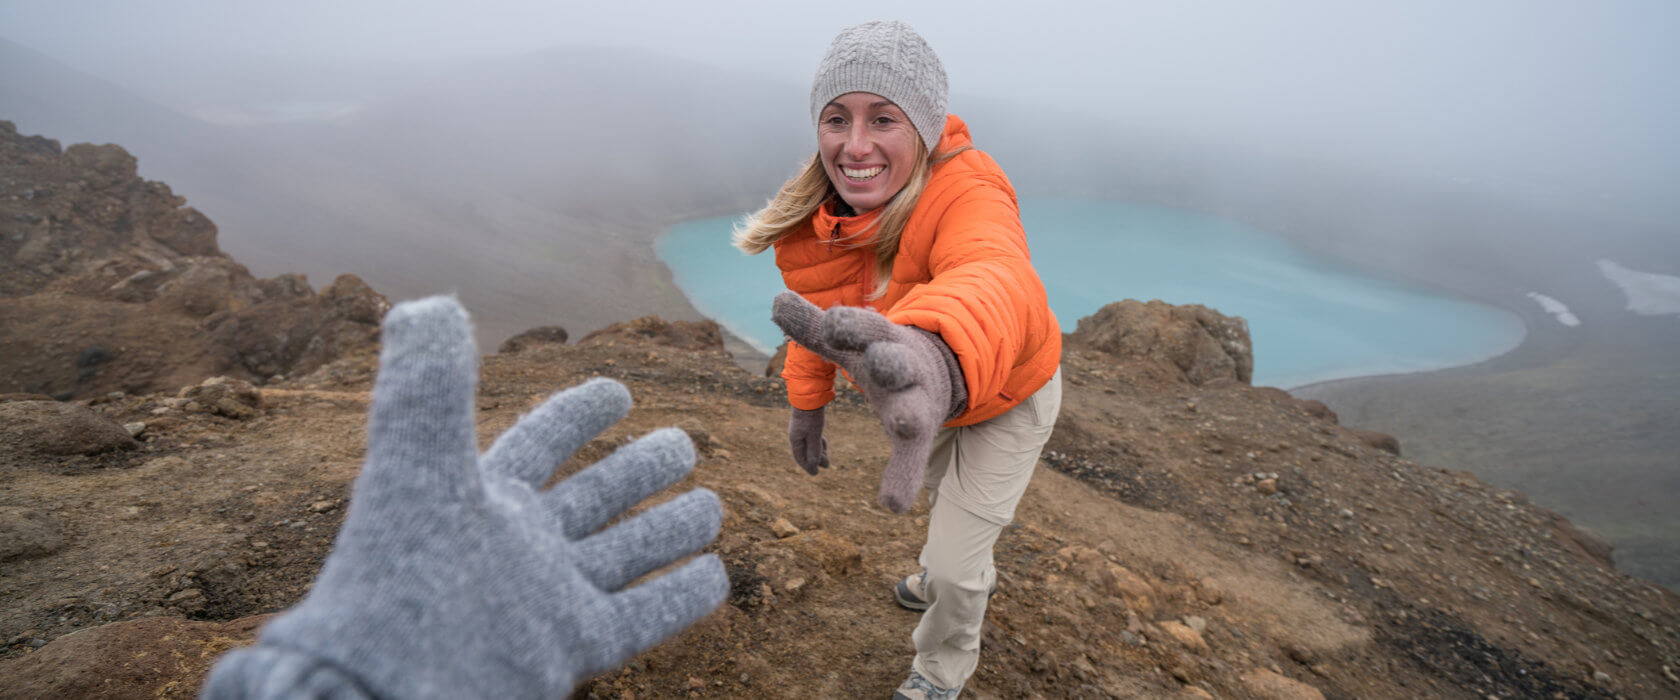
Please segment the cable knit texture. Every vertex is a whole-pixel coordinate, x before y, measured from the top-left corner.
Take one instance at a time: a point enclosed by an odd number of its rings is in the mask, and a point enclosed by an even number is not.
[[[306,599],[262,629],[257,647],[230,652],[214,668],[206,688],[207,697],[563,697],[578,683],[679,632],[720,605],[730,588],[718,557],[706,554],[631,589],[627,583],[694,553],[717,537],[722,512],[715,493],[697,488],[605,529],[601,527],[640,501],[684,478],[695,462],[693,446],[682,430],[668,429],[650,433],[552,488],[542,490],[554,469],[585,443],[628,413],[630,393],[616,381],[597,379],[559,393],[509,428],[482,456],[478,455],[474,416],[477,354],[466,314],[452,298],[438,297],[398,305],[387,315],[369,422],[367,457],[333,551]]]
[[[938,143],[945,120],[948,90],[947,77],[941,62],[926,41],[907,24],[895,21],[865,23],[846,28],[834,40],[818,67],[811,94],[811,116],[815,125],[824,106],[838,96],[852,92],[869,92],[886,98],[904,110],[921,137],[925,147],[931,149]]]

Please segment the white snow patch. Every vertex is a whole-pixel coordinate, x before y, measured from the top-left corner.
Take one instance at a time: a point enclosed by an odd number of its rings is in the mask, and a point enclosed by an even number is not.
[[[1642,315],[1669,315],[1680,314],[1680,277],[1632,270],[1607,259],[1602,259],[1596,262],[1602,274],[1621,288],[1628,300],[1627,310]]]
[[[1566,305],[1556,299],[1546,295],[1530,291],[1527,296],[1539,303],[1544,311],[1555,316],[1560,323],[1566,326],[1575,327],[1581,324],[1580,319],[1570,311]]]

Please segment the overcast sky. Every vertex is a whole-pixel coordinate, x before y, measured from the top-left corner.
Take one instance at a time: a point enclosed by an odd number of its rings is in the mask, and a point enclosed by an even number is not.
[[[1327,1],[999,2],[667,2],[565,3],[509,0],[466,3],[419,0],[364,2],[306,0],[286,2],[5,0],[0,3],[0,35],[93,73],[121,81],[126,69],[236,55],[357,64],[511,54],[562,45],[594,44],[642,48],[806,85],[830,38],[843,26],[870,19],[899,18],[915,26],[943,58],[954,93],[999,98],[1110,118],[1115,127],[1144,124],[1266,147],[1378,159],[1445,177],[1524,177],[1564,195],[1655,197],[1680,185],[1680,3],[1516,0],[1368,2]]]

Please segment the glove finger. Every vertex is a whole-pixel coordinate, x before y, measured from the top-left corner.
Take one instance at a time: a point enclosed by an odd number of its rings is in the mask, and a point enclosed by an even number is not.
[[[917,372],[912,351],[908,346],[897,342],[877,342],[870,345],[865,352],[863,364],[864,371],[876,386],[890,392],[898,392],[903,391],[917,384]]]
[[[842,306],[831,309],[824,315],[821,336],[824,343],[837,351],[862,352],[872,343],[896,339],[904,329],[876,311],[867,308]]]
[[[929,410],[930,402],[925,395],[912,391],[891,395],[879,404],[878,413],[892,445],[887,467],[883,473],[880,502],[894,513],[903,513],[913,505],[921,487],[934,436],[939,424],[938,418]]]
[[[893,439],[888,464],[883,474],[879,498],[879,502],[893,512],[900,514],[907,512],[914,504],[922,486],[927,464],[931,451],[931,434],[914,439]]]
[[[467,314],[453,297],[438,296],[399,304],[389,311],[383,322],[381,354],[367,430],[368,450],[358,489],[395,490],[412,493],[459,494],[477,486],[474,399],[477,375],[477,354]]]
[[[679,481],[692,470],[696,459],[692,442],[681,429],[665,428],[649,434],[621,448],[595,464],[566,479],[542,495],[549,514],[558,519],[565,538],[575,540],[589,534],[629,507]]]
[[[821,309],[793,291],[783,291],[774,298],[772,312],[772,320],[789,338],[815,352],[826,357],[826,349],[819,334],[824,313]]]
[[[515,425],[500,436],[480,460],[485,471],[525,481],[534,488],[541,488],[557,467],[589,440],[627,415],[631,406],[631,398],[627,388],[612,379],[597,378],[557,393],[531,413],[521,417]]]
[[[578,550],[578,567],[595,586],[604,591],[616,591],[641,576],[700,549],[715,539],[721,527],[722,513],[718,497],[708,489],[695,489],[581,541]]]
[[[697,557],[675,570],[636,587],[614,594],[609,597],[633,649],[626,650],[626,657],[664,641],[715,610],[727,597],[730,586],[723,564],[716,555],[708,554]],[[623,659],[613,659],[611,663],[617,663]]]
[[[791,439],[792,454],[797,464],[809,474],[815,476],[818,472],[818,464],[812,453],[810,446],[811,441],[805,435],[798,435]]]

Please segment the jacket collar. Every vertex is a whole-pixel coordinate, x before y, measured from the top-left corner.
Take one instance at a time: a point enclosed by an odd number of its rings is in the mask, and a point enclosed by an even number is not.
[[[819,241],[829,244],[844,244],[848,246],[868,244],[875,234],[875,223],[884,208],[878,208],[872,211],[859,215],[847,217],[839,216],[834,213],[835,201],[831,200],[822,204],[813,215],[812,224]]]

